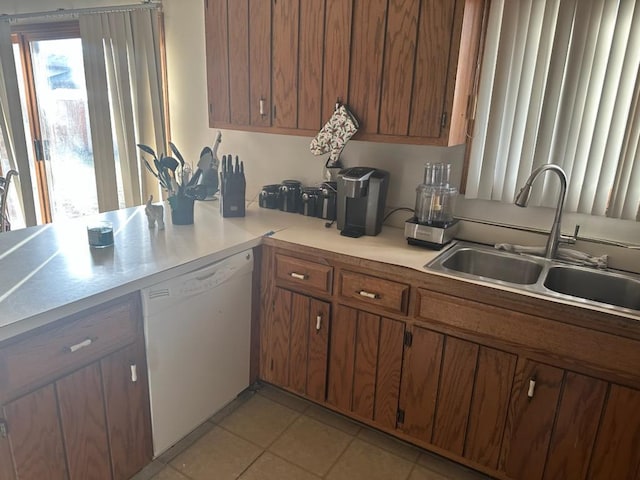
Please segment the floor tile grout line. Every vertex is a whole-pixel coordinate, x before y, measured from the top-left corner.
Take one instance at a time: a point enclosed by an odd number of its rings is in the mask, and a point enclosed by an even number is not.
[[[154,480],[155,477],[159,476],[161,472],[168,468],[169,469],[184,477],[185,479],[190,480],[195,480],[194,478],[180,471],[169,464],[167,464],[164,469],[159,472],[153,477],[149,480]]]
[[[378,430],[372,427],[365,426],[364,428],[361,428],[360,432],[355,436],[360,440],[372,446],[379,448],[384,451],[404,460],[409,462],[416,463],[422,454],[429,451],[408,443],[406,443],[381,430]],[[365,428],[368,428],[374,432],[386,436],[391,441],[397,442],[400,447],[411,449],[417,449],[417,455],[415,460],[409,460],[403,457],[390,449],[378,444],[371,440],[360,436],[360,435]]]
[[[301,397],[299,397],[284,390],[279,390],[274,387],[270,387],[275,390],[280,391],[282,395],[289,395],[297,401],[306,405],[303,411],[299,411],[286,404],[286,403],[275,398],[273,398],[267,394],[261,393],[262,388],[256,393],[262,396],[262,397],[272,401],[297,412],[302,414],[306,413],[312,405],[316,405],[314,403]]]
[[[333,463],[330,466],[327,471],[321,478],[326,479],[327,477],[335,467],[340,460],[345,454],[349,449],[357,437],[355,436],[350,436],[352,437],[348,444],[347,444],[343,450]]]
[[[251,462],[246,467],[235,479],[236,480],[240,479],[264,454],[268,452],[267,451],[266,449],[263,449],[261,453]]]
[[[277,453],[270,450],[266,450],[265,453],[268,453],[281,460],[299,469],[316,477],[320,478],[324,478],[324,476],[319,475],[316,473],[303,466],[299,465],[291,460],[284,457]]]

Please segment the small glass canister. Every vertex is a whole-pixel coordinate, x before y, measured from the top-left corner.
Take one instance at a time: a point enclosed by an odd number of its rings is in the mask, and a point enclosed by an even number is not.
[[[114,242],[113,226],[111,222],[105,221],[92,222],[87,227],[88,241],[90,246],[93,248],[103,248],[112,246]]]

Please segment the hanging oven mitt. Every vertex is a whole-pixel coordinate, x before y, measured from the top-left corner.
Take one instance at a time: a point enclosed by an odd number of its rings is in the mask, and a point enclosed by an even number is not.
[[[315,155],[330,154],[326,165],[335,164],[338,160],[341,152],[348,141],[357,131],[359,127],[358,121],[345,105],[337,104],[336,109],[330,118],[310,144],[310,150]]]

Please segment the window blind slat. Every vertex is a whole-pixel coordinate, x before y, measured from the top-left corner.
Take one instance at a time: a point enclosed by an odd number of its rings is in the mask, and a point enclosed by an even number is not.
[[[492,3],[480,88],[475,136],[471,148],[466,198],[490,199],[510,202],[533,169],[547,163],[557,163],[568,173],[569,185],[565,207],[568,211],[636,219],[640,202],[640,168],[637,164],[640,131],[636,130],[640,112],[629,110],[638,94],[638,71],[640,63],[640,8],[635,0],[560,0],[541,2],[534,0],[504,0]],[[554,176],[546,176],[533,186],[530,204],[555,207],[559,185]]]

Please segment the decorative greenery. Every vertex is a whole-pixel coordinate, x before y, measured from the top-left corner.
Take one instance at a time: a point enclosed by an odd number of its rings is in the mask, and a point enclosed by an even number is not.
[[[152,157],[155,168],[144,157],[143,160],[146,168],[158,179],[160,186],[168,192],[169,203],[173,204],[172,198],[178,196],[184,196],[194,198],[201,198],[200,189],[198,185],[192,185],[193,182],[189,182],[189,178],[190,166],[185,161],[182,155],[176,146],[170,141],[169,146],[177,159],[162,153],[158,156],[154,150],[147,145],[141,144],[137,144],[138,148]]]

